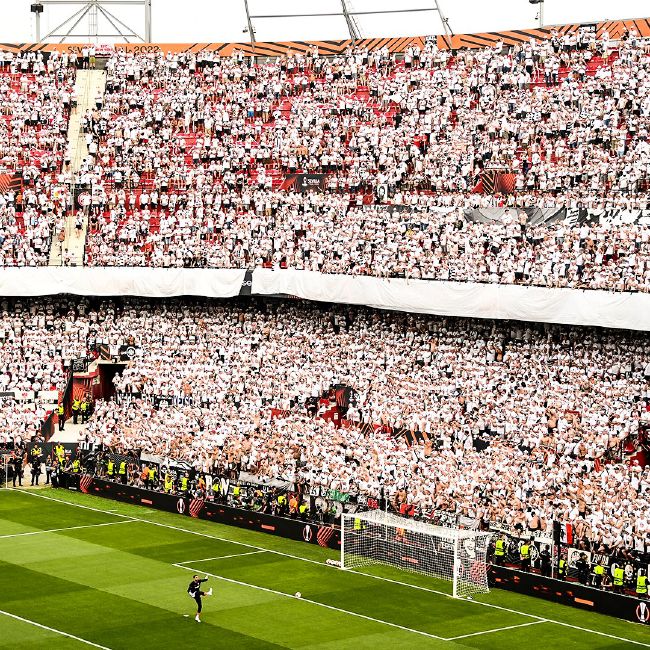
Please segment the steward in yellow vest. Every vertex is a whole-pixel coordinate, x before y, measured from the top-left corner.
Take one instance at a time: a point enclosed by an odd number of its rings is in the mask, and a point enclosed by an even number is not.
[[[170,474],[166,472],[164,482],[164,491],[168,494],[172,492],[173,486],[173,480]]]
[[[622,567],[617,566],[613,572],[613,584],[614,590],[618,593],[622,593],[624,586],[624,581],[625,573]]]
[[[64,446],[60,443],[55,447],[55,454],[58,460],[61,467],[63,467],[65,462],[65,450]]]
[[[502,536],[496,540],[495,547],[494,556],[495,560],[495,564],[502,565],[504,561],[506,549],[506,545],[505,540]]]
[[[522,571],[529,571],[531,563],[530,550],[530,545],[528,542],[524,542],[520,547],[520,551],[521,567]]]
[[[642,596],[647,596],[648,592],[648,578],[645,574],[643,570],[644,569],[640,569],[637,577],[636,586],[636,591],[637,595]]]

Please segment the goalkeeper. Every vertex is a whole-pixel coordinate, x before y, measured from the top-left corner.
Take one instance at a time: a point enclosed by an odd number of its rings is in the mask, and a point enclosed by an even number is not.
[[[187,591],[190,596],[197,602],[197,613],[195,617],[195,620],[200,623],[200,615],[202,611],[202,596],[212,596],[212,588],[206,592],[201,591],[200,587],[202,583],[208,580],[207,574],[204,579],[199,579],[199,575],[194,575],[192,581],[189,585]]]

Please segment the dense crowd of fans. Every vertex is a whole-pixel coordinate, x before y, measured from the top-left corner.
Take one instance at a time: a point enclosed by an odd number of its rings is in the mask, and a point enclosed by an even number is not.
[[[383,486],[397,505],[404,502],[424,512],[440,510],[549,532],[553,519],[573,523],[579,535],[611,545],[635,545],[647,535],[648,469],[621,462],[620,444],[647,422],[649,362],[642,335],[588,332],[570,328],[462,321],[343,308],[288,307],[282,303],[152,303],[132,299],[123,306],[108,302],[76,318],[74,328],[88,335],[88,346],[128,344],[137,350],[134,359],[115,381],[117,399],[97,403],[88,431],[92,440],[126,451],[132,449],[195,465],[197,469],[221,475],[239,471],[376,497]],[[337,384],[354,390],[345,424],[321,415],[331,407],[319,402]]]
[[[88,156],[74,177],[66,171],[67,114],[74,101],[75,56],[54,53],[45,61],[41,53],[3,54],[0,91],[6,99],[4,163],[23,172],[27,184],[18,207],[11,191],[0,198],[1,236],[6,264],[46,264],[53,235],[61,234],[71,180],[91,190],[92,198],[79,210],[91,216],[85,263],[92,265],[241,268],[264,265],[339,273],[644,291],[649,284],[648,226],[643,220],[625,225],[600,225],[586,231],[570,224],[528,226],[518,208],[534,206],[647,209],[650,186],[650,83],[647,44],[632,31],[618,42],[585,30],[574,34],[555,34],[547,41],[452,52],[437,49],[434,39],[399,56],[355,47],[336,57],[322,56],[315,47],[305,53],[289,53],[271,62],[254,62],[241,52],[222,58],[217,52],[140,54],[117,51],[107,61],[107,89],[80,119],[88,141]],[[290,172],[324,173],[324,194],[295,192],[284,180]],[[463,218],[462,207],[511,206],[495,223],[472,223]],[[482,174],[492,168],[510,178],[510,193],[480,192]],[[391,212],[380,205],[387,202],[412,208]]]
[[[455,58],[429,41],[423,50],[410,48],[403,62],[387,53],[355,49],[340,57],[293,54],[256,66],[241,54],[222,59],[217,53],[141,55],[118,53],[108,61],[108,93],[86,117],[94,152],[88,178],[97,192],[86,261],[95,265],[177,266],[232,268],[261,265],[344,273],[634,290],[646,289],[649,269],[647,224],[602,227],[586,233],[566,225],[528,228],[515,208],[497,224],[466,223],[459,209],[452,214],[436,208],[487,205],[644,208],[648,207],[650,87],[645,44],[633,35],[614,46],[606,36],[598,40],[586,33],[543,42],[460,52]],[[471,193],[483,169],[508,169],[515,191],[508,196]],[[325,194],[297,194],[280,183],[287,172],[326,173]],[[374,205],[385,200],[414,209],[392,213]]]
[[[21,178],[21,190],[10,187],[0,193],[0,266],[30,266],[48,264],[52,240],[63,228],[64,219],[68,206],[69,187],[64,184],[69,112],[75,101],[74,93],[75,65],[67,54],[51,53],[46,62],[42,52],[31,52],[15,55],[10,52],[0,52],[0,96],[2,103],[0,110],[0,172]]]
[[[356,48],[330,59],[314,50],[254,66],[241,52],[225,59],[214,52],[134,55],[120,51],[107,60],[108,90],[82,118],[89,154],[75,180],[89,189],[87,265],[296,268],[332,273],[642,291],[650,288],[650,230],[643,220],[620,224],[585,222],[530,223],[524,207],[650,208],[650,56],[634,33],[616,44],[583,31],[542,42],[448,53],[429,41],[423,49],[409,48],[403,58]],[[66,363],[101,346],[130,345],[136,353],[115,380],[116,398],[96,403],[87,431],[90,439],[123,452],[136,449],[219,475],[241,472],[375,497],[384,489],[396,508],[450,512],[478,520],[550,534],[553,520],[572,524],[577,538],[612,548],[639,550],[649,542],[650,469],[624,461],[621,444],[650,423],[650,362],[645,335],[564,327],[447,319],[349,308],[268,302],[152,301],[99,301],[62,299],[0,304],[0,392],[63,390]],[[0,58],[0,85],[7,119],[0,120],[0,163],[25,179],[20,198],[9,190],[0,196],[0,265],[45,264],[52,235],[60,232],[69,198],[65,135],[76,62],[65,54],[44,60],[38,53]],[[36,438],[45,407],[0,401],[4,441]],[[297,193],[284,184],[288,173],[325,173],[324,192]],[[510,194],[479,193],[488,170],[497,168],[512,185]],[[473,222],[463,208],[503,206],[496,218]],[[333,387],[346,386],[353,396],[348,409],[327,401]]]

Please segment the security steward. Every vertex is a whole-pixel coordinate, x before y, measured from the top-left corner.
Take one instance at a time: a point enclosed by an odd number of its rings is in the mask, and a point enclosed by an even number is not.
[[[646,574],[644,569],[639,569],[636,582],[636,593],[639,597],[646,598],[648,594],[648,578]]]
[[[173,479],[171,475],[172,474],[167,473],[165,474],[164,483],[164,489],[165,493],[171,494],[171,493],[173,489]]]
[[[623,567],[617,565],[613,571],[613,591],[617,593],[623,593],[624,589],[624,585],[625,573]]]
[[[301,520],[306,520],[308,516],[309,512],[309,507],[307,503],[303,501],[300,505],[299,508],[299,516]]]
[[[593,584],[596,588],[600,588],[602,586],[604,577],[606,572],[604,565],[600,561],[595,564],[593,568],[593,577],[592,575]]]
[[[81,401],[78,399],[74,399],[72,405],[73,424],[77,425],[78,421],[78,417],[80,412]]]
[[[106,467],[107,476],[109,480],[114,480],[115,474],[115,464],[114,462],[110,457],[107,462]]]
[[[39,479],[41,472],[41,461],[42,451],[39,445],[35,445],[32,449],[30,454],[31,476],[31,485],[34,486],[39,484]]]
[[[63,467],[65,462],[65,449],[63,445],[64,444],[58,443],[55,448],[55,454],[60,466]]]
[[[560,559],[558,565],[558,577],[560,580],[564,580],[566,576],[566,560],[564,559]]]
[[[520,548],[520,552],[521,570],[526,572],[530,572],[531,562],[531,547],[530,542],[524,541]]]
[[[496,540],[495,545],[494,558],[495,564],[501,566],[504,562],[506,550],[506,544],[505,537],[506,536],[502,535]]]
[[[186,471],[182,477],[181,476],[180,482],[180,486],[181,492],[186,493],[188,492],[189,486],[189,477],[187,472]]]
[[[80,460],[77,456],[73,461],[71,467],[71,469],[72,473],[79,474],[81,471],[81,465]]]
[[[88,401],[84,398],[80,405],[80,409],[82,421],[82,425],[86,423],[88,419],[89,406]]]
[[[157,471],[155,467],[152,466],[147,469],[147,475],[145,481],[145,487],[148,489],[154,489],[156,485]]]
[[[119,465],[118,474],[119,474],[119,478],[122,484],[126,484],[127,482],[127,464],[125,460],[121,460]]]
[[[57,408],[58,424],[58,430],[60,431],[64,431],[65,421],[65,410],[63,404],[59,404]]]

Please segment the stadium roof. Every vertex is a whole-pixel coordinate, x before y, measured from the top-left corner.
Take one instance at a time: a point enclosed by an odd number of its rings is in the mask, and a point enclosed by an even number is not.
[[[152,0],[152,42],[241,42],[249,39],[245,0],[214,1],[206,0]],[[306,3],[302,0],[247,0],[256,41],[336,39],[350,38],[349,26],[342,12],[342,0],[319,0]],[[361,37],[422,35],[444,33],[438,12],[432,10],[436,3],[431,0],[345,0],[348,11],[352,13]],[[453,32],[462,33],[536,27],[539,7],[526,0],[498,0],[492,3],[481,0],[440,0],[439,4]],[[647,16],[647,3],[642,0],[619,0],[615,3],[605,0],[545,0],[544,17],[546,25]],[[30,13],[30,5],[36,0],[20,0],[3,7],[3,19],[0,23],[0,41],[13,43],[34,41],[36,33],[34,15]],[[41,0],[47,2],[41,20],[41,36],[49,33],[79,8],[74,5],[53,4],[51,0]],[[119,4],[114,1],[109,11],[139,34],[144,34],[144,9],[140,6],[127,3]],[[114,32],[106,17],[98,14],[98,33]],[[87,16],[77,25],[76,34],[88,34]],[[371,12],[391,12],[397,9],[414,10],[402,13],[366,13]],[[85,39],[74,38],[74,32],[67,42],[79,42]],[[108,38],[101,41],[125,41],[119,38]]]

